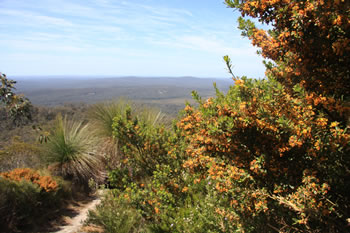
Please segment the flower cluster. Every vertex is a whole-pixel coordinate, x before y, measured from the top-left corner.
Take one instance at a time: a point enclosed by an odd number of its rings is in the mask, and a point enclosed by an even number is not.
[[[18,168],[11,171],[7,172],[0,173],[0,176],[8,180],[19,182],[23,180],[28,181],[39,186],[40,188],[46,192],[53,192],[57,190],[58,186],[57,182],[50,176],[43,176],[41,175],[37,172],[36,171],[29,168]]]

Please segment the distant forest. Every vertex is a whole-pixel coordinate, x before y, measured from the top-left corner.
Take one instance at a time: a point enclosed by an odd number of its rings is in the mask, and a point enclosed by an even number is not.
[[[204,98],[215,95],[215,90],[212,83],[216,83],[218,88],[225,93],[233,82],[230,78],[224,79],[200,78],[188,77],[170,78],[166,77],[150,78],[131,77],[111,78],[88,78],[66,77],[43,77],[39,78],[25,77],[13,77],[17,82],[16,87],[18,92],[22,93],[29,98],[33,104],[43,106],[56,106],[73,103],[92,103],[124,97],[125,98],[159,107],[163,111],[167,113],[174,114],[184,107],[186,101],[192,100],[191,93],[194,89]]]

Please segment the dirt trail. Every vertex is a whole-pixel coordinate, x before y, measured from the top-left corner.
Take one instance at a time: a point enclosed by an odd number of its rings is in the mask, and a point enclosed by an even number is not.
[[[97,197],[90,202],[85,205],[77,210],[78,214],[74,216],[70,218],[71,217],[66,217],[65,221],[67,225],[64,225],[58,228],[57,231],[52,231],[55,233],[74,233],[83,232],[79,230],[83,227],[83,222],[87,219],[88,211],[93,209],[99,204],[101,200],[99,196],[99,194]]]

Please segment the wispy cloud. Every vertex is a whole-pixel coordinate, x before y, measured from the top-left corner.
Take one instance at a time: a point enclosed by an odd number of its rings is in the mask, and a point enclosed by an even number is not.
[[[215,38],[210,38],[201,36],[189,35],[182,35],[184,36],[175,37],[174,39],[159,41],[150,41],[153,43],[164,46],[168,47],[181,48],[202,51],[207,52],[213,54],[233,54],[242,56],[247,54],[247,50],[256,50],[252,46],[236,47],[237,48],[227,45],[225,41],[221,41]]]
[[[170,72],[175,63],[178,71],[182,66],[183,71],[194,76],[201,69],[197,66],[191,70],[190,61],[196,59],[201,62],[203,68],[209,72],[208,76],[213,75],[216,69],[218,74],[224,74],[224,67],[220,59],[225,54],[242,58],[236,62],[242,64],[244,58],[250,61],[261,61],[255,54],[255,49],[245,40],[241,40],[239,33],[233,28],[233,22],[225,22],[220,20],[226,9],[218,4],[217,9],[201,7],[206,5],[214,6],[212,0],[203,0],[199,6],[188,0],[161,1],[153,0],[64,0],[36,0],[34,5],[33,1],[24,0],[1,0],[0,5],[0,48],[4,56],[0,57],[0,64],[6,65],[10,71],[19,66],[27,67],[30,61],[44,60],[50,64],[59,62],[67,64],[54,57],[68,57],[72,64],[79,64],[74,72],[78,72],[83,63],[95,65],[94,71],[100,66],[109,72],[118,72],[131,74],[136,70],[127,71],[127,67],[144,67],[143,72],[148,69],[155,74],[159,71],[155,71],[159,64]],[[31,63],[31,70],[35,69],[36,63]],[[48,64],[45,72],[50,73],[50,68]],[[123,66],[112,65],[117,62]],[[37,64],[37,70],[43,69]],[[24,61],[27,53],[27,62]],[[107,70],[107,64],[111,66]],[[257,66],[257,70],[262,68]]]
[[[70,21],[62,18],[55,17],[44,15],[37,14],[29,11],[21,10],[12,10],[0,9],[0,14],[4,16],[5,19],[7,19],[5,17],[11,17],[11,19],[16,19],[10,23],[12,24],[14,21],[16,25],[17,24],[21,23],[21,24],[34,26],[43,25],[50,26],[69,27],[73,25]],[[2,24],[8,23],[7,20],[2,22],[4,23]]]

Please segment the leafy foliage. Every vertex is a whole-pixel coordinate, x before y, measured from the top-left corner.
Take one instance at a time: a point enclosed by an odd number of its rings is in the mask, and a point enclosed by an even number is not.
[[[14,122],[19,123],[20,123],[22,117],[26,118],[31,119],[31,104],[28,99],[23,96],[15,94],[14,92],[16,81],[10,80],[9,80],[5,74],[0,73],[1,86],[0,87],[0,107],[5,107],[7,111],[7,114],[12,118]]]
[[[317,108],[321,108],[335,120],[347,120],[349,113],[350,75],[349,71],[350,61],[350,39],[349,20],[350,14],[348,1],[340,1],[336,0],[328,1],[314,1],[276,0],[272,1],[264,0],[257,1],[251,0],[238,1],[226,0],[228,6],[239,10],[243,17],[247,16],[257,18],[260,22],[272,25],[272,30],[266,31],[258,28],[249,20],[239,19],[240,27],[243,31],[243,35],[252,40],[252,44],[258,47],[261,54],[264,58],[270,59],[274,62],[267,65],[266,75],[273,77],[287,88],[292,89],[296,84],[300,84],[306,90],[310,102]]]
[[[90,213],[90,223],[99,225],[109,232],[138,232],[142,230],[156,232],[342,232],[349,228],[350,202],[348,192],[350,188],[349,80],[349,53],[350,3],[345,1],[245,0],[225,0],[228,6],[239,10],[242,16],[239,20],[242,35],[248,37],[266,60],[266,80],[256,80],[234,76],[229,56],[223,57],[235,83],[225,94],[214,85],[216,97],[203,100],[195,91],[192,96],[197,102],[196,108],[188,104],[172,128],[165,125],[160,112],[149,111],[139,107],[113,103],[96,105],[90,112],[90,123],[97,131],[92,130],[89,125],[59,117],[47,144],[47,154],[63,176],[83,183],[95,176],[97,165],[96,148],[106,147],[100,154],[117,154],[118,159],[109,168],[110,190],[96,211]],[[23,169],[4,174],[0,186],[7,193],[16,192],[22,201],[22,193],[54,193],[53,182],[47,187],[38,174],[30,170]],[[252,20],[247,20],[243,17],[257,18],[261,23],[270,24],[272,29],[268,31],[257,28]],[[7,90],[11,91],[14,84],[10,82]]]
[[[133,168],[134,176],[139,176],[145,173],[149,175],[154,171],[156,164],[162,164],[164,155],[166,155],[167,151],[166,146],[169,135],[168,135],[163,126],[157,126],[156,124],[161,120],[162,116],[161,112],[156,113],[149,111],[139,111],[137,115],[133,115],[130,108],[128,108],[122,113],[114,118],[113,129],[114,134],[117,139],[120,146],[120,152],[124,155],[126,163]]]
[[[106,195],[101,204],[97,206],[96,210],[89,212],[89,218],[86,224],[102,225],[105,232],[116,233],[120,233],[143,232],[140,230],[144,227],[141,221],[141,217],[139,213],[128,205],[119,201],[115,199],[111,194]]]
[[[225,95],[219,93],[217,97],[202,103],[199,109],[194,110],[188,107],[186,116],[178,124],[182,131],[182,135],[189,144],[186,151],[188,158],[183,165],[191,175],[201,175],[215,183],[215,188],[227,197],[227,203],[221,207],[222,215],[235,216],[233,223],[246,229],[264,229],[268,231],[274,228],[280,229],[317,230],[325,229],[339,225],[346,225],[344,217],[341,221],[342,212],[348,209],[349,201],[345,194],[349,188],[348,176],[349,162],[349,135],[345,130],[338,127],[339,122],[329,122],[323,115],[308,104],[304,92],[294,93],[293,97],[288,94],[283,86],[272,80],[253,81],[246,79],[236,80],[236,85]],[[269,223],[264,227],[263,222]]]

